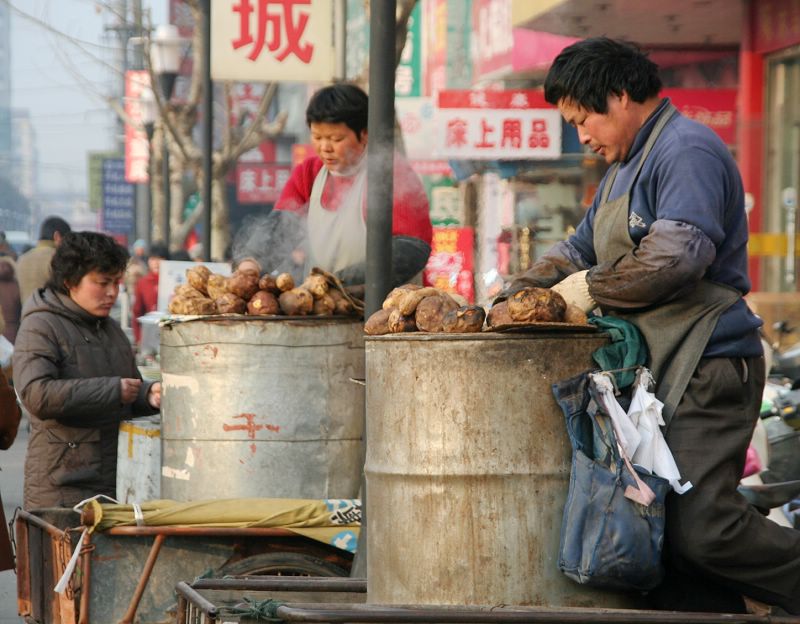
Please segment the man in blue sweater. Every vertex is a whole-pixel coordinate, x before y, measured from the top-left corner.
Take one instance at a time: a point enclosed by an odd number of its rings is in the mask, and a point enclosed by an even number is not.
[[[657,382],[656,392],[669,423],[665,434],[682,476],[695,486],[683,495],[670,494],[667,503],[665,558],[669,579],[654,595],[667,596],[665,607],[699,610],[741,610],[741,593],[800,615],[800,532],[778,526],[761,515],[736,491],[744,466],[746,452],[759,412],[765,375],[763,355],[758,330],[762,323],[742,298],[751,289],[747,271],[747,227],[742,184],[737,167],[726,146],[710,129],[679,114],[667,99],[659,98],[661,83],[656,65],[634,45],[599,37],[571,44],[556,58],[545,80],[545,96],[577,130],[580,141],[611,165],[590,208],[573,235],[553,247],[502,294],[507,296],[527,286],[554,287],[570,303],[632,321],[641,331],[650,349],[649,365]],[[699,598],[694,603],[681,600],[688,596]]]

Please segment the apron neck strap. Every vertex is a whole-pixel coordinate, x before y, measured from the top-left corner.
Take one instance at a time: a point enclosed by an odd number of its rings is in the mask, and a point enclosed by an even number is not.
[[[649,155],[663,129],[676,111],[675,107],[670,102],[661,113],[643,148],[631,180],[630,186],[628,190],[633,186],[643,166],[646,159]],[[621,164],[616,162],[614,166],[609,174],[607,182],[605,183],[601,197],[601,204],[607,201]]]

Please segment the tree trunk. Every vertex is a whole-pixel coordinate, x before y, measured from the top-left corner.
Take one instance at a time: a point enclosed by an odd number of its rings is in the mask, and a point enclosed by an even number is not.
[[[230,230],[229,209],[225,184],[225,176],[215,176],[212,180],[212,208],[211,231],[211,253],[209,257],[216,260],[220,260],[224,258],[225,252],[230,242]]]
[[[170,153],[170,233],[169,250],[175,250],[182,249],[184,245],[186,234],[181,226],[184,220],[183,211],[185,204],[185,198],[183,182],[183,173],[186,167],[182,157],[179,151],[171,148]]]

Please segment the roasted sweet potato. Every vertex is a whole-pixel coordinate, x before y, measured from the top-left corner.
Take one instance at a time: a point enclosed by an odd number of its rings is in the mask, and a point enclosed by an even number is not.
[[[238,314],[242,314],[246,311],[247,305],[244,299],[230,292],[228,292],[223,294],[220,298],[215,301],[219,314],[231,313]]]
[[[391,314],[394,309],[390,308],[391,309],[381,309],[372,314],[365,323],[364,328],[365,333],[369,335],[384,335],[390,333],[388,322]]]
[[[213,300],[217,299],[227,292],[226,283],[227,277],[217,274],[212,274],[208,277],[207,286],[207,292],[209,297]]]
[[[492,306],[487,315],[487,325],[490,327],[495,327],[512,324],[514,322],[509,313],[508,308],[508,301],[502,301]]]
[[[442,331],[450,333],[474,333],[482,330],[486,316],[485,310],[479,306],[462,306],[457,309],[449,311],[445,316],[442,323]]]
[[[204,265],[198,265],[186,270],[186,276],[189,284],[204,295],[208,295],[207,286],[207,282],[212,272]]]
[[[276,280],[273,276],[269,274],[264,274],[260,279],[258,284],[259,290],[266,291],[270,292],[276,295],[279,295],[281,291],[277,285]]]
[[[193,297],[189,298],[182,296],[175,296],[170,303],[167,310],[172,314],[189,315],[209,315],[218,313],[215,303],[210,299],[203,297]]]
[[[566,302],[560,294],[550,289],[544,288],[528,287],[512,295],[508,300],[508,310],[512,319],[517,322],[563,322],[566,309]]]
[[[174,291],[175,297],[180,297],[188,299],[195,298],[204,298],[204,294],[194,288],[189,284],[181,284],[176,287]]]
[[[413,315],[418,304],[426,297],[440,294],[437,289],[431,287],[427,287],[405,292],[400,298],[397,305],[398,309],[404,317]]]
[[[332,297],[327,293],[318,298],[314,299],[312,311],[313,314],[319,316],[329,316],[334,314],[336,305]]]
[[[413,332],[417,330],[416,324],[414,316],[404,316],[398,309],[394,309],[389,313],[388,326],[390,333],[396,333]]]
[[[421,290],[420,286],[412,284],[407,284],[394,288],[387,296],[382,305],[383,309],[397,308],[399,304],[400,298],[408,292],[414,290]]]
[[[285,292],[282,292],[279,298],[279,303],[281,310],[285,315],[292,316],[298,316],[307,315],[311,313],[313,309],[313,297],[310,292],[303,288],[295,288]]]
[[[253,315],[276,315],[280,313],[280,309],[278,301],[274,294],[265,290],[259,290],[250,300],[247,304],[247,313]]]
[[[280,273],[276,278],[276,284],[281,292],[286,292],[291,290],[295,288],[295,283],[293,278],[291,274],[287,273]]]
[[[226,281],[226,288],[229,292],[246,301],[250,299],[259,289],[259,279],[258,275],[255,271],[247,270],[234,272]]]
[[[322,276],[313,274],[308,276],[302,285],[302,287],[308,290],[317,299],[328,293],[329,289],[328,281]]]
[[[438,294],[433,296],[429,296],[422,299],[416,307],[415,316],[416,327],[421,331],[430,332],[441,332],[443,319],[447,313],[458,308],[458,304],[446,294]]]
[[[354,310],[352,303],[344,297],[344,295],[336,288],[330,288],[328,294],[333,299],[335,307],[334,314],[339,315],[346,315],[353,314]]]

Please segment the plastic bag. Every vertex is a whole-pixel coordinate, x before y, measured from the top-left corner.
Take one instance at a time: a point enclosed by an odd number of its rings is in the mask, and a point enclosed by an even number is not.
[[[562,572],[580,584],[599,588],[647,591],[658,585],[663,577],[661,558],[665,520],[664,501],[671,488],[669,482],[625,461],[620,452],[610,415],[605,411],[587,373],[553,385],[553,391],[564,413],[568,432],[573,451],[569,489],[562,521],[558,565]],[[631,500],[631,492],[645,493],[649,494],[638,498],[652,500],[646,505]]]

